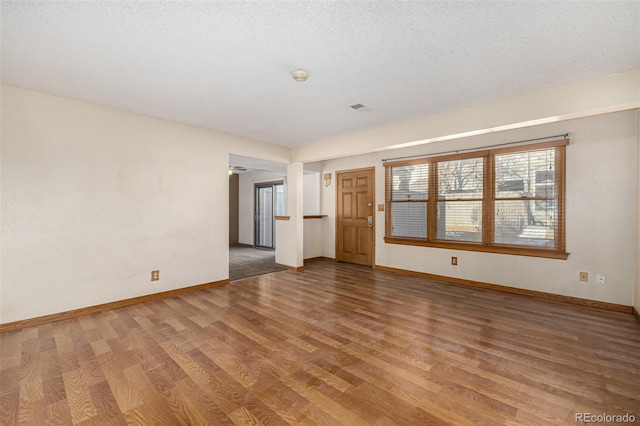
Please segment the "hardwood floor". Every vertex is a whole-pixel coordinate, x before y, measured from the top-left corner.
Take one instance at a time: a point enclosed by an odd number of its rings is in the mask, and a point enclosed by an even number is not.
[[[575,424],[575,413],[608,414],[632,414],[640,422],[640,326],[632,315],[566,304],[488,290],[463,287],[351,265],[320,261],[308,264],[302,274],[287,271],[240,280],[225,286],[0,334],[0,424],[158,425],[289,424],[320,425],[527,424],[542,425]]]

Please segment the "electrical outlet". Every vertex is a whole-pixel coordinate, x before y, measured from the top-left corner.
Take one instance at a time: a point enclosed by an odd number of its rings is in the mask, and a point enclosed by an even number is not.
[[[159,281],[159,270],[154,270],[152,271],[151,272],[151,281]]]
[[[588,282],[588,273],[586,272],[581,272],[580,271],[579,276],[580,281],[584,282]]]
[[[601,274],[597,274],[596,277],[596,284],[605,284],[605,275]]]
[[[458,258],[456,257],[451,257],[451,265],[456,266],[458,265]]]

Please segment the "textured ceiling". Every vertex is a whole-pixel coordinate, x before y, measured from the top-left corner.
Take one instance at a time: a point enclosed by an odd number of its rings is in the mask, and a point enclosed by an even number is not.
[[[293,146],[505,98],[640,67],[640,1],[585,2],[429,1],[410,2],[380,1],[347,2],[206,2],[94,1],[90,2],[2,1],[1,34],[2,82],[7,84],[279,144]],[[307,83],[294,82],[289,72],[304,67],[311,75]],[[357,111],[348,107],[358,102],[367,106]]]

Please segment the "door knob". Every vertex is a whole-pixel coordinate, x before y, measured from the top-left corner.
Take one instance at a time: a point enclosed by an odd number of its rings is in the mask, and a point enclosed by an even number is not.
[[[372,227],[372,216],[368,216],[367,221],[368,226],[371,227]]]

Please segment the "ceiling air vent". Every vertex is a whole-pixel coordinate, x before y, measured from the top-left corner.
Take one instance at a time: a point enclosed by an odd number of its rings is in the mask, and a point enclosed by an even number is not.
[[[355,110],[357,110],[365,107],[366,106],[360,103],[352,105],[349,107]]]

